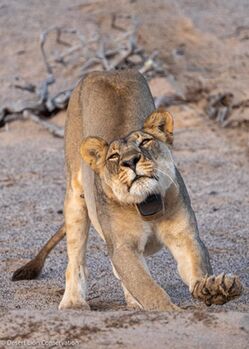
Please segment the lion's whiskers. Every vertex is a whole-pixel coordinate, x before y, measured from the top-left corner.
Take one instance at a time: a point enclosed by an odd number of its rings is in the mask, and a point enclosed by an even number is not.
[[[177,189],[177,185],[173,178],[167,173],[157,167],[156,170],[162,173],[170,179]]]

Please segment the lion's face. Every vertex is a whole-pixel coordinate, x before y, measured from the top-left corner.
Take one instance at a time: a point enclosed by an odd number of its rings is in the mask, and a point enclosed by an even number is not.
[[[163,195],[174,179],[175,175],[174,165],[169,147],[172,142],[173,119],[169,113],[158,111],[152,114],[146,119],[143,129],[138,131],[134,131],[125,137],[115,140],[108,145],[103,139],[95,137],[89,137],[82,143],[81,152],[83,158],[99,175],[102,181],[103,189],[107,188],[111,190],[113,194],[119,202],[124,204],[141,203],[151,194],[158,194]]]
[[[119,201],[125,203],[139,203],[145,200],[148,195],[153,194],[161,193],[169,181],[166,175],[169,171],[172,178],[172,159],[168,147],[150,134],[140,131],[136,131],[124,138],[115,141],[111,143],[106,154],[105,162],[102,171],[102,175],[105,182],[111,187],[113,192]]]

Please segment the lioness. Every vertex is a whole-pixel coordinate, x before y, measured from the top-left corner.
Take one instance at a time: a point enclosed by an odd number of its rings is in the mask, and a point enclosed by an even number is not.
[[[224,303],[240,295],[242,288],[238,277],[224,274],[213,276],[208,252],[199,236],[196,220],[184,182],[172,159],[170,147],[173,141],[173,119],[169,112],[155,109],[153,99],[144,77],[136,71],[128,71],[100,72],[91,73],[77,85],[72,94],[69,104],[65,132],[65,154],[67,166],[67,186],[64,209],[65,223],[33,260],[13,274],[13,280],[34,278],[38,275],[49,252],[66,233],[67,239],[68,261],[65,292],[59,306],[60,309],[76,308],[89,309],[86,299],[86,280],[85,253],[90,222],[106,242],[114,273],[121,281],[128,307],[150,310],[167,311],[177,309],[163,289],[153,281],[143,257],[154,253],[164,246],[170,250],[177,262],[180,276],[187,285],[193,297],[202,301],[207,305]]]

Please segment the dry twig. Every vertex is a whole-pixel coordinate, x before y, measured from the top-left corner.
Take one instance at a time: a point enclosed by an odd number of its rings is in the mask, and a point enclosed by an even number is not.
[[[60,63],[65,65],[65,57],[69,57],[73,53],[79,52],[79,60],[85,57],[85,59],[80,70],[79,78],[83,77],[90,72],[97,69],[106,70],[118,69],[126,66],[135,67],[145,74],[151,70],[159,71],[159,66],[156,60],[158,52],[154,52],[147,59],[142,50],[137,44],[137,31],[139,23],[136,17],[131,19],[131,26],[128,31],[118,25],[117,20],[122,17],[113,14],[112,19],[112,28],[119,31],[113,38],[103,37],[98,33],[88,40],[83,34],[74,29],[61,28],[56,26],[48,29],[40,34],[40,47],[42,58],[47,74],[47,76],[40,85],[25,82],[25,85],[17,84],[13,85],[19,89],[30,92],[35,97],[31,100],[22,100],[9,106],[0,107],[0,127],[14,120],[24,118],[28,118],[45,128],[54,135],[58,137],[63,137],[63,132],[58,127],[44,120],[44,117],[48,117],[53,115],[58,111],[66,108],[72,91],[75,85],[71,86],[66,90],[60,91],[52,96],[49,88],[57,83],[53,68],[53,63]],[[52,59],[46,51],[46,44],[50,33],[55,33],[55,42],[60,45],[66,46],[67,49]],[[64,34],[74,35],[78,40],[78,43],[71,46],[63,37]],[[138,54],[141,59],[135,59]],[[81,52],[85,53],[83,56]]]
[[[28,119],[38,124],[47,130],[54,136],[59,138],[63,138],[64,136],[64,130],[63,128],[49,122],[44,120],[42,120],[36,115],[26,110],[23,113],[23,117],[24,119]]]

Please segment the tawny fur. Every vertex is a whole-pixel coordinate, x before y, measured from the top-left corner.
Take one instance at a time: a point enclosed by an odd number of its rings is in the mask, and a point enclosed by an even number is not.
[[[67,239],[68,257],[65,292],[59,307],[63,309],[74,308],[89,309],[86,296],[86,280],[85,253],[90,222],[106,242],[115,275],[121,280],[128,306],[146,310],[170,311],[179,309],[170,299],[166,292],[152,279],[145,262],[144,256],[152,254],[164,246],[169,249],[177,262],[179,274],[188,287],[193,296],[207,304],[222,304],[240,295],[242,288],[238,277],[226,275],[213,276],[208,252],[200,238],[196,220],[184,182],[172,159],[170,147],[173,141],[173,117],[163,110],[155,110],[154,102],[146,82],[142,75],[134,71],[121,71],[119,72],[100,72],[92,73],[78,84],[72,94],[69,104],[65,132],[65,155],[67,167],[67,187],[64,210],[65,224],[54,237],[51,243],[43,248],[42,258],[37,257],[14,274],[13,279],[31,278],[38,276],[47,255],[63,236],[66,230]],[[160,194],[165,208],[161,215],[147,222],[135,207],[153,193]]]

